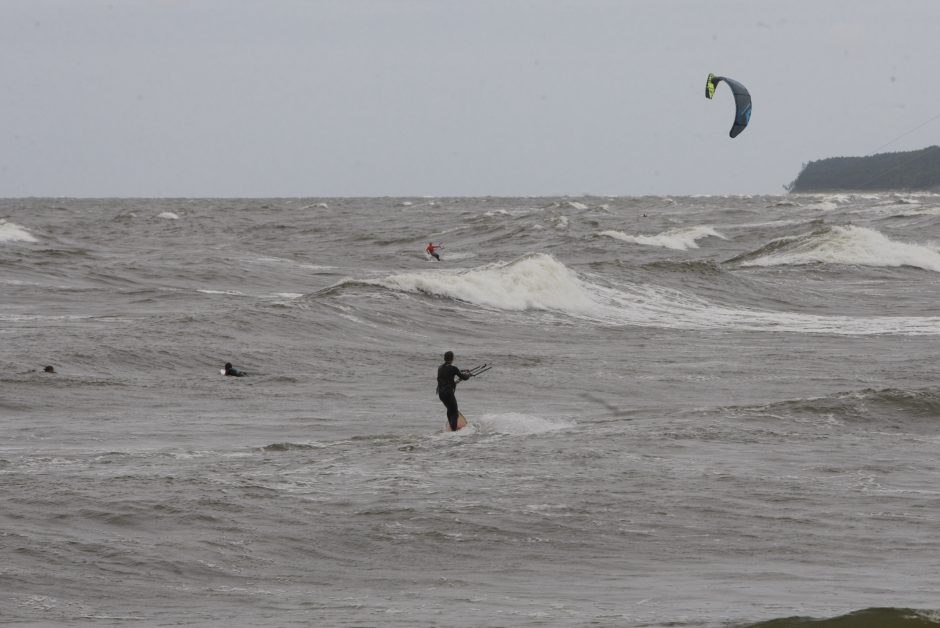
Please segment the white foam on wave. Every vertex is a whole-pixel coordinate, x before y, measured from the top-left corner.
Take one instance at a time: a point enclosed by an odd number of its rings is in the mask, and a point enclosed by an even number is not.
[[[7,222],[5,219],[0,219],[0,242],[30,242],[34,243],[38,241],[26,228],[11,222]]]
[[[13,322],[53,321],[62,320],[70,321],[75,320],[86,320],[99,318],[91,315],[32,315],[10,314],[4,314],[0,313],[0,321]],[[98,320],[104,320],[102,317]]]
[[[303,293],[282,292],[267,294],[250,294],[240,291],[232,290],[197,289],[196,292],[209,295],[215,295],[239,297],[248,297],[260,299],[292,301],[304,297]]]
[[[442,257],[445,261],[450,261],[466,259],[474,258],[478,256],[476,253],[470,252],[459,252],[445,251]]]
[[[855,210],[850,213],[877,218],[901,218],[925,216],[933,216],[940,215],[940,206],[936,205],[906,204],[895,204],[881,205],[874,207],[865,207]]]
[[[200,293],[212,295],[239,296],[247,296],[243,292],[231,290],[223,290],[201,289],[195,290]]]
[[[603,324],[648,326],[675,329],[723,329],[845,335],[895,334],[910,335],[940,335],[940,317],[872,317],[828,316],[727,307],[675,289],[647,284],[602,285],[579,275],[551,256],[543,254],[533,254],[510,263],[491,264],[477,269],[454,271],[432,271],[396,275],[363,282],[395,290],[445,297],[482,306],[511,311],[540,310]]]
[[[922,200],[927,197],[913,195],[904,195],[894,194],[891,198],[884,201],[885,204],[894,205],[917,205],[921,204]]]
[[[381,280],[367,282],[398,290],[440,296],[505,310],[519,310],[536,309],[572,312],[588,312],[597,307],[590,294],[586,292],[576,274],[551,256],[537,254],[521,258],[511,263],[498,263],[467,271],[422,272],[393,275]]]
[[[772,241],[781,245],[767,254],[742,262],[742,265],[755,266],[797,265],[814,263],[860,265],[880,267],[911,266],[940,273],[940,252],[936,247],[893,241],[875,229],[853,226],[833,226],[797,236],[792,236]]]
[[[852,201],[852,196],[845,194],[830,194],[819,197],[813,202],[807,203],[803,208],[821,211],[832,211]]]
[[[940,215],[940,206],[932,205],[934,206],[928,206],[913,208],[907,208],[893,213],[894,216],[904,217],[933,216]]]
[[[875,317],[829,316],[728,307],[712,303],[697,296],[662,287],[642,285],[611,295],[611,309],[618,311],[622,323],[646,326],[685,329],[724,329],[766,332],[816,333],[834,335],[940,335],[940,317],[899,317],[895,316]]]
[[[652,236],[640,235],[631,235],[621,231],[609,230],[600,232],[599,235],[637,244],[661,247],[677,250],[684,250],[698,248],[697,241],[708,237],[715,237],[726,239],[724,235],[715,230],[712,226],[701,225],[687,228],[668,230]]]
[[[159,214],[157,217],[162,219],[177,220],[180,218],[178,214],[171,212],[167,211]]]
[[[496,433],[500,434],[519,435],[538,434],[572,428],[576,425],[573,421],[558,419],[549,419],[533,415],[518,413],[488,413],[475,418],[470,422],[470,426],[475,426],[477,433],[486,434]]]
[[[334,266],[310,264],[283,258],[267,256],[244,259],[245,263],[258,264],[280,264],[292,266],[299,268],[318,271],[325,270],[334,270],[339,267]]]

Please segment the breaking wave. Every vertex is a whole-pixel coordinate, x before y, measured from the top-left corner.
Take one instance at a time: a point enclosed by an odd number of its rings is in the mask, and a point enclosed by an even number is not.
[[[596,309],[596,302],[576,273],[549,255],[536,254],[521,258],[513,262],[492,264],[468,271],[419,272],[394,275],[381,280],[363,282],[379,285],[396,290],[450,298],[479,305],[505,310],[547,310],[580,314],[586,314]]]
[[[723,306],[680,290],[647,284],[602,285],[597,278],[579,275],[548,254],[531,254],[514,261],[497,263],[469,270],[453,271],[429,271],[391,275],[380,279],[349,281],[333,287],[327,293],[351,286],[377,286],[401,292],[447,298],[480,306],[510,311],[540,310],[605,324],[646,326],[682,329],[725,329],[847,335],[895,334],[906,335],[940,335],[940,317],[872,317],[826,316]]]
[[[4,219],[0,219],[0,242],[29,242],[34,243],[38,241],[26,228],[11,222],[8,222]]]
[[[940,273],[940,251],[931,246],[894,241],[874,229],[854,226],[828,226],[800,235],[775,239],[760,249],[728,260],[744,266],[766,266],[814,264],[836,264],[887,267],[911,266]]]
[[[709,237],[727,238],[710,226],[703,225],[686,228],[668,230],[655,235],[631,235],[621,231],[610,230],[602,231],[598,235],[609,237],[623,241],[642,245],[662,247],[677,250],[683,250],[699,248],[697,241]]]

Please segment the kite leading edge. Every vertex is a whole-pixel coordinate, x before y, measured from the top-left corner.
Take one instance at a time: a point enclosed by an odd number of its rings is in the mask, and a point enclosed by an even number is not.
[[[733,79],[719,76],[709,73],[706,84],[706,98],[713,99],[718,83],[724,81],[732,91],[735,101],[736,109],[734,122],[729,134],[733,138],[740,134],[747,126],[750,119],[752,108],[751,98],[747,89],[740,83]]]

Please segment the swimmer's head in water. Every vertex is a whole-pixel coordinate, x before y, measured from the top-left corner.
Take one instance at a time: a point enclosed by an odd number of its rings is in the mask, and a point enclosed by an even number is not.
[[[45,366],[43,370],[47,373],[54,373],[55,371],[53,366],[49,365],[50,366]]]
[[[232,363],[228,362],[227,362],[224,367],[227,370],[232,369],[233,367]]]

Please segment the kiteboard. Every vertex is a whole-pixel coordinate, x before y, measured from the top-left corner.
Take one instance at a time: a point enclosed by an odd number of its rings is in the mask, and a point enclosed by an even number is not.
[[[466,419],[462,413],[458,413],[457,424],[457,431],[467,427],[468,423],[467,423]],[[445,425],[447,430],[450,431],[450,426],[449,421],[445,420]]]

